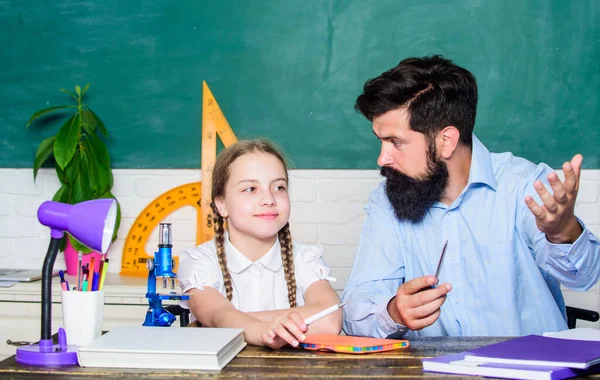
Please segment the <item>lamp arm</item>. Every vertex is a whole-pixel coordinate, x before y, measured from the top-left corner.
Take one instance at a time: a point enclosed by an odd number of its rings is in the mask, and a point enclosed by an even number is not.
[[[51,291],[53,267],[58,253],[62,236],[60,238],[56,237],[52,237],[50,241],[47,253],[45,257],[42,269],[42,279],[41,318],[41,340],[51,340],[51,307],[52,303],[51,301],[52,295]]]

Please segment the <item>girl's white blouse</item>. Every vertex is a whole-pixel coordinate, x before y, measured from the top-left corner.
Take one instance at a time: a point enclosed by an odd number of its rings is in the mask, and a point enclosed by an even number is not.
[[[232,245],[226,233],[225,238],[225,248],[227,263],[232,281],[233,292],[231,301],[234,307],[241,311],[246,312],[285,309],[290,307],[287,292],[287,288],[281,255],[281,248],[278,238],[270,250],[259,260],[252,262]],[[211,286],[225,296],[226,294],[216,251],[216,245],[214,239],[194,248],[184,250],[180,256],[178,272],[178,279],[183,292],[193,288],[203,290],[203,286]],[[331,268],[326,265],[322,257],[322,248],[293,241],[293,252],[296,282],[297,287],[296,298],[297,306],[303,306],[305,302],[305,293],[311,284],[322,279],[332,280],[330,276]],[[188,308],[187,301],[180,301],[181,306]]]

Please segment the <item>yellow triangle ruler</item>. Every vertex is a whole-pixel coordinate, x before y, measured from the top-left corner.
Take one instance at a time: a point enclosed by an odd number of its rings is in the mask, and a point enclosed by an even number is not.
[[[216,158],[217,142],[216,137],[219,136],[224,146],[227,147],[235,143],[237,139],[207,84],[203,81],[201,157],[202,182],[188,183],[169,190],[148,204],[136,219],[128,233],[122,253],[121,275],[141,277],[146,277],[148,273],[145,264],[148,259],[152,259],[154,255],[146,253],[145,248],[152,233],[161,221],[173,212],[185,206],[190,206],[195,208],[197,215],[196,244],[200,244],[213,238],[214,234],[211,206],[211,194],[212,172]],[[174,255],[175,265],[174,271],[177,271],[178,257]]]
[[[211,207],[212,174],[214,165],[216,158],[217,144],[216,135],[219,136],[224,146],[227,147],[237,142],[237,139],[207,84],[203,82],[202,132],[201,151],[202,182],[206,185],[203,186],[201,200],[201,221],[198,222],[198,226],[197,244],[200,244],[213,238],[214,234],[213,223],[213,217]]]

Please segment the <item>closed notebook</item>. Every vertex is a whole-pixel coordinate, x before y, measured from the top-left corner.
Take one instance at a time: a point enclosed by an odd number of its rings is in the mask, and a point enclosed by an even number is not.
[[[572,329],[556,332],[550,332],[542,334],[547,337],[559,338],[564,339],[582,340],[595,341],[600,341],[600,330],[592,328],[576,328]]]
[[[468,351],[465,360],[490,363],[490,362],[514,364],[582,368],[587,368],[600,362],[600,342],[555,338],[536,335],[528,335]]]
[[[374,338],[339,335],[325,334],[309,335],[304,341],[299,344],[299,347],[311,350],[317,350],[332,351],[344,353],[359,354],[396,350],[410,346],[407,340],[398,340]]]
[[[88,345],[80,347],[77,352],[79,364],[84,367],[143,368],[168,369],[189,369],[220,370],[226,365],[246,346],[242,329],[216,328],[190,328],[128,326],[116,328],[96,339]]]
[[[575,369],[564,367],[553,367],[533,366],[499,363],[472,362],[464,360],[466,353],[460,353],[427,359],[423,359],[423,370],[427,371],[456,374],[474,375],[492,377],[518,379],[525,379],[556,380],[569,378],[594,372],[592,368],[587,370],[581,369]]]

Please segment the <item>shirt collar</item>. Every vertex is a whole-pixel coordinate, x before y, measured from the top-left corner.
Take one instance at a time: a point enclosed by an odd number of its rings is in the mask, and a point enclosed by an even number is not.
[[[231,243],[227,231],[224,236],[225,240],[225,249],[227,260],[227,266],[230,272],[235,273],[240,273],[246,269],[254,263],[243,254]],[[256,262],[263,265],[264,267],[273,272],[277,272],[282,266],[282,260],[280,252],[281,252],[279,239],[277,237],[274,245],[270,248],[268,252]]]
[[[495,191],[497,188],[497,183],[494,175],[494,171],[491,154],[488,150],[474,134],[472,136],[472,149],[470,170],[467,184],[458,197],[451,205],[447,205],[440,201],[435,202],[431,207],[443,209],[451,209],[457,207],[461,202],[463,196],[474,184],[482,184],[488,186]]]
[[[497,190],[497,183],[494,175],[494,171],[491,154],[489,151],[473,133],[472,138],[473,142],[472,147],[472,153],[470,170],[467,188],[472,184],[481,183],[486,185],[495,190]]]

